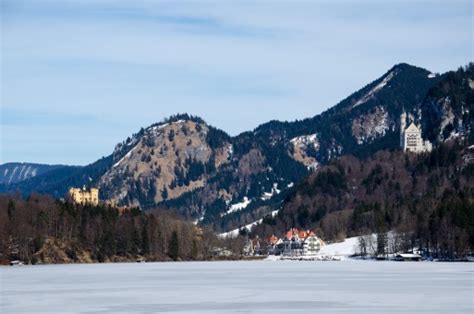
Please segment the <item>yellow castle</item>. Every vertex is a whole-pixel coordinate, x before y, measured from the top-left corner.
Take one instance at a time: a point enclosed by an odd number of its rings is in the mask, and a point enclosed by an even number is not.
[[[88,204],[96,206],[99,204],[99,189],[95,188],[86,189],[85,186],[81,189],[82,188],[70,188],[68,193],[69,197],[73,203],[78,204]]]

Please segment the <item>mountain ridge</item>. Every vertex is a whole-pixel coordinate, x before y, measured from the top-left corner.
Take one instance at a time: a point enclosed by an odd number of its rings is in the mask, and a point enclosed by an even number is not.
[[[65,167],[71,167],[73,166],[59,165],[52,165],[36,163],[24,162],[8,162],[0,165],[0,184],[10,184],[20,182],[34,177],[45,173],[52,170]]]
[[[34,190],[60,197],[68,186],[97,185],[101,188],[101,198],[111,199],[122,205],[139,205],[144,208],[164,207],[174,208],[182,215],[213,226],[218,230],[226,230],[258,219],[272,211],[282,203],[292,186],[323,165],[341,155],[350,154],[359,157],[369,156],[380,149],[395,149],[399,147],[399,118],[402,111],[410,112],[416,121],[434,121],[423,124],[424,132],[442,125],[445,118],[421,117],[421,113],[435,116],[430,110],[421,112],[421,104],[432,88],[444,80],[449,74],[435,75],[424,69],[402,63],[394,66],[380,77],[342,100],[337,104],[316,116],[291,122],[272,120],[248,131],[232,136],[221,130],[208,125],[203,119],[185,114],[178,114],[141,130],[116,146],[112,154],[71,173],[54,172],[0,189],[6,191],[18,190],[29,193]],[[222,215],[232,207],[244,202],[248,204],[227,215]],[[444,141],[444,136],[436,137],[433,141]],[[442,133],[449,123],[442,128]],[[455,117],[460,115],[456,110]]]

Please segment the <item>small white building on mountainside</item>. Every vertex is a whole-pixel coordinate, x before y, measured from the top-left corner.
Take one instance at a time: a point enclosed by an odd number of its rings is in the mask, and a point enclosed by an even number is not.
[[[407,116],[404,111],[401,116],[400,139],[400,145],[404,152],[410,152],[417,153],[430,152],[432,149],[432,144],[428,141],[423,141],[421,129],[412,121],[408,127],[406,127]]]

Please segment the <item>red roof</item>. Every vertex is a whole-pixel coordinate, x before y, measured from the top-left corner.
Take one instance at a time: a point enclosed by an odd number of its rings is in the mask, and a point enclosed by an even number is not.
[[[315,236],[315,234],[313,231],[307,230],[306,231],[302,230],[301,231],[295,228],[293,228],[286,232],[286,238],[291,239],[297,236],[297,237],[301,239],[305,239],[309,237],[310,236]]]
[[[273,245],[277,243],[278,242],[278,238],[274,235],[273,235],[269,238],[269,242]]]

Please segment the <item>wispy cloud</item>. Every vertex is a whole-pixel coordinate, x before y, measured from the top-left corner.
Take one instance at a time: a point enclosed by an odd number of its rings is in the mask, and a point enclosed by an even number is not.
[[[2,128],[2,161],[22,160],[22,155],[14,143],[33,141],[32,132],[18,131],[19,123],[50,139],[44,152],[37,151],[38,159],[45,160],[61,151],[64,144],[58,134],[66,134],[74,139],[77,126],[93,121],[83,131],[81,136],[93,138],[94,134],[106,135],[103,141],[90,141],[85,152],[79,145],[62,154],[62,163],[86,163],[110,152],[110,147],[141,127],[177,112],[188,112],[201,116],[209,122],[233,134],[250,129],[270,119],[297,119],[317,114],[380,75],[395,63],[407,62],[440,72],[455,68],[472,60],[472,4],[468,1],[441,2],[437,1],[364,1],[360,2],[342,1],[307,2],[301,1],[230,2],[220,1],[176,1],[102,0],[46,1],[3,0],[1,4],[2,34],[1,38],[2,72],[2,124],[9,128]]]

